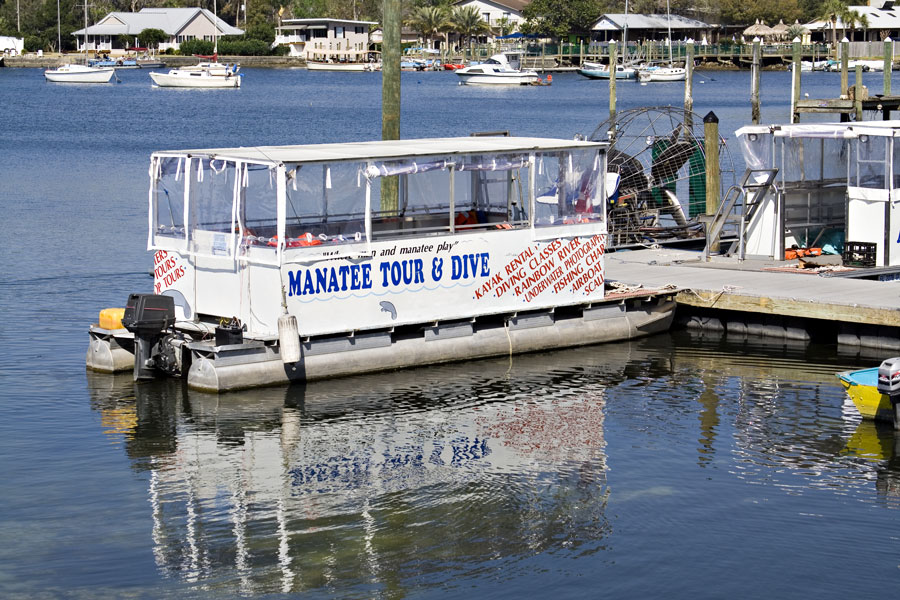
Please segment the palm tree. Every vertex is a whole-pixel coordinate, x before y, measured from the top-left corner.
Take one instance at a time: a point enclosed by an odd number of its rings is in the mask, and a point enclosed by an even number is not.
[[[855,10],[848,10],[843,14],[841,16],[841,20],[845,28],[850,30],[850,39],[852,40],[856,28],[859,27],[865,30],[869,27],[869,21],[866,15],[862,14]]]
[[[847,10],[847,3],[843,0],[825,0],[819,11],[819,19],[830,22],[832,26],[832,43],[836,57],[837,41],[836,33],[837,29],[837,22]]]
[[[490,28],[489,24],[483,19],[477,7],[471,5],[466,7],[456,7],[453,12],[451,18],[454,30],[466,39],[466,46],[469,46],[472,37],[488,32]]]
[[[406,21],[406,25],[419,32],[425,37],[428,42],[428,48],[432,46],[433,38],[436,34],[447,31],[451,26],[450,14],[446,7],[440,6],[425,6],[414,9]]]

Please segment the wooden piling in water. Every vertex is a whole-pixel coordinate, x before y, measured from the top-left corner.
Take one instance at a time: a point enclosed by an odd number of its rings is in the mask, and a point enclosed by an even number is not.
[[[841,42],[841,96],[845,98],[849,95],[848,71],[849,51],[849,40],[845,37]]]
[[[856,121],[861,121],[863,117],[862,116],[862,65],[856,64],[854,71],[854,108]]]
[[[401,49],[401,0],[383,0],[383,37],[382,60],[382,140],[400,140],[400,108],[401,88],[400,71]],[[395,177],[382,177],[382,211],[397,211],[399,207],[399,180]]]
[[[801,43],[799,38],[794,38],[792,46],[792,84],[791,107],[791,114],[790,123],[797,123],[799,116],[797,109],[800,97],[801,75]]]
[[[759,124],[760,120],[760,77],[761,49],[760,40],[757,36],[753,41],[751,71],[751,118],[753,124]]]
[[[883,95],[887,96],[891,95],[891,82],[893,59],[893,40],[889,37],[884,40],[884,62],[883,71],[884,75],[883,82]]]
[[[704,118],[704,141],[706,177],[706,214],[711,216],[717,213],[719,206],[720,182],[719,153],[719,134],[718,127],[719,119],[711,110]],[[715,253],[719,252],[719,240],[710,240],[710,251]]]
[[[690,132],[693,128],[692,115],[693,108],[692,87],[694,52],[694,44],[692,40],[689,40],[686,45],[686,52],[685,67],[686,71],[684,104],[685,116],[685,131]]]
[[[609,44],[609,71],[610,75],[609,80],[609,108],[610,118],[614,118],[616,114],[616,74],[617,52],[617,42],[613,40]]]

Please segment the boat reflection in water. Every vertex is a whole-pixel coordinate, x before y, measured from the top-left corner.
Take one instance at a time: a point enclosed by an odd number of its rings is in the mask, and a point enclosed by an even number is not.
[[[417,586],[441,586],[499,556],[514,571],[516,561],[561,546],[575,552],[590,552],[602,544],[610,526],[604,513],[607,495],[603,405],[607,383],[621,382],[631,344],[616,344],[618,360],[609,362],[612,352],[574,351],[491,360],[220,395],[191,392],[176,379],[131,385],[130,376],[87,375],[105,433],[121,437],[134,465],[149,472],[149,495],[153,523],[152,542],[158,566],[163,574],[243,593],[292,592],[322,588],[339,579],[342,585],[395,589],[414,575]],[[545,395],[548,389],[567,390],[563,394]]]
[[[729,529],[752,539],[758,513],[732,510],[762,493],[771,499],[773,517],[789,530],[798,507],[844,505],[851,499],[900,510],[900,466],[897,437],[841,410],[844,394],[832,373],[851,364],[837,362],[831,347],[819,351],[808,344],[676,333],[628,342],[487,360],[218,395],[193,392],[173,378],[133,384],[130,376],[87,375],[93,401],[106,435],[122,443],[136,470],[147,474],[152,533],[148,538],[161,574],[188,585],[227,595],[301,592],[368,597],[447,589],[486,577],[500,584],[534,575],[537,562],[561,570],[595,568],[645,560],[629,554],[635,543],[643,548],[674,520],[706,524],[710,512],[729,515]],[[649,549],[653,560],[671,559],[670,548]]]

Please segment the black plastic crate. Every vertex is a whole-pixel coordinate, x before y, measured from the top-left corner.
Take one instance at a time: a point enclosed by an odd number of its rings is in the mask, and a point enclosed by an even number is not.
[[[876,264],[876,252],[877,244],[865,242],[845,242],[843,254],[843,264],[847,266],[868,267],[874,267]]]

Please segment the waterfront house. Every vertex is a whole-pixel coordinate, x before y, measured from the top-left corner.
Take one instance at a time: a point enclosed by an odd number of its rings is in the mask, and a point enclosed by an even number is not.
[[[276,28],[275,44],[289,46],[291,56],[301,57],[307,60],[331,61],[353,61],[364,60],[370,49],[370,30],[377,22],[326,18],[283,19],[282,25]]]
[[[639,14],[609,13],[600,16],[591,28],[591,36],[594,41],[622,40],[627,25],[628,40],[634,41],[641,40],[664,40],[668,38],[670,29],[673,41],[688,38],[696,40],[709,39],[715,27],[707,23],[672,13],[668,18],[666,14]]]
[[[159,45],[160,52],[169,49],[177,50],[182,42],[195,39],[212,41],[217,37],[243,35],[243,30],[231,26],[207,9],[196,8],[144,8],[137,13],[121,12],[112,12],[92,26],[72,32],[78,39],[78,50],[114,52],[118,50],[124,51],[127,45],[137,46],[136,38],[144,29],[160,29],[169,35],[169,39]],[[123,44],[123,37],[129,37],[134,39]]]
[[[836,33],[838,41],[845,37],[852,41],[880,42],[887,36],[896,41],[900,35],[900,7],[895,8],[895,0],[871,0],[867,6],[848,6],[848,14],[856,13],[860,17],[854,22],[848,19],[844,22],[839,16],[835,24],[828,20],[817,20],[804,25],[811,33],[813,41],[826,42],[832,42]]]
[[[459,0],[453,3],[454,8],[458,7],[462,8],[474,6],[482,16],[483,20],[487,22],[493,35],[499,36],[504,34],[503,29],[508,29],[507,34],[516,31],[525,19],[523,12],[524,8],[530,4],[531,0]]]

